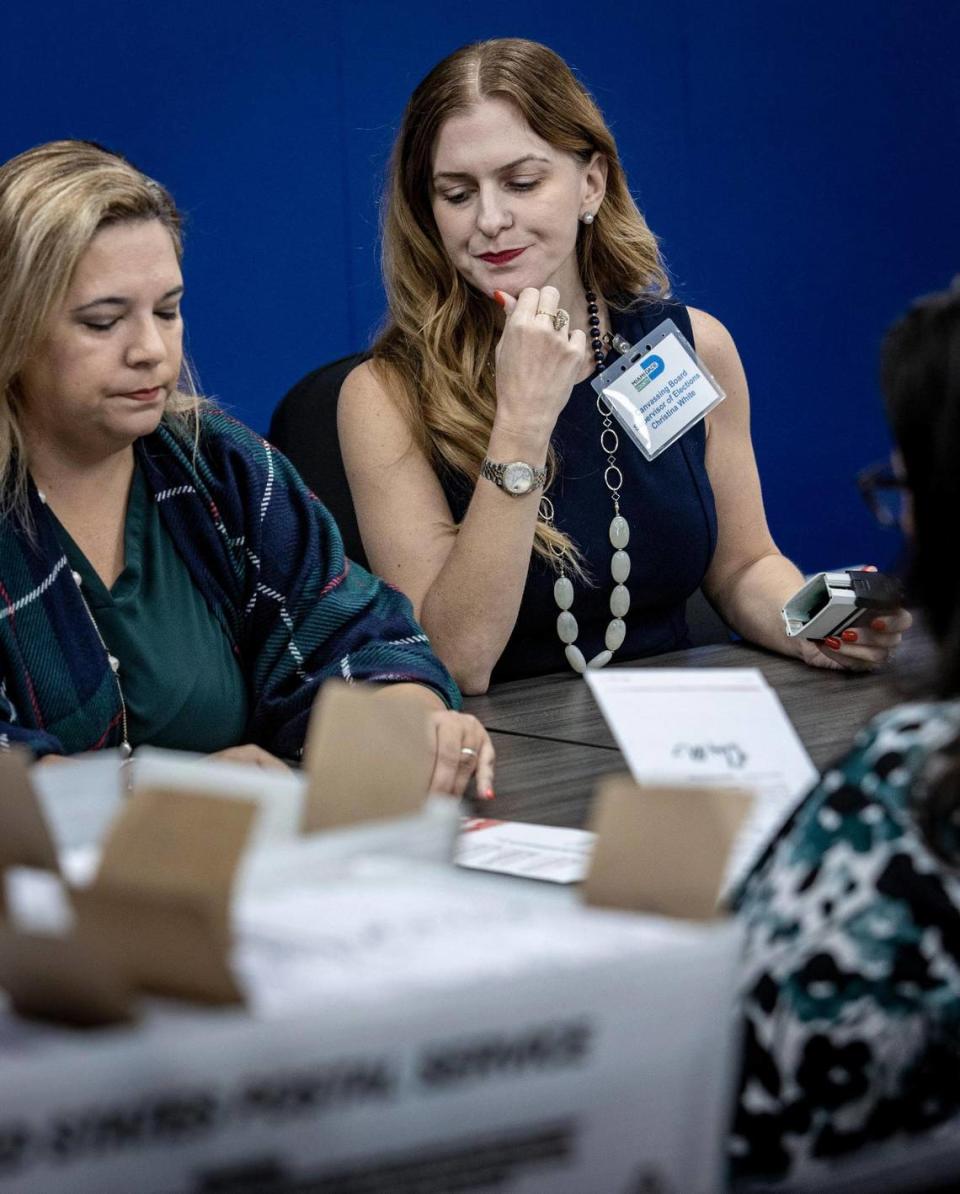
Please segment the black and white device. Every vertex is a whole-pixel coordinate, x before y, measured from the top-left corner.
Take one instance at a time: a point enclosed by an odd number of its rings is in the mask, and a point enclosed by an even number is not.
[[[787,602],[782,611],[788,636],[820,640],[828,636],[837,636],[846,628],[858,622],[867,621],[881,611],[890,611],[899,607],[903,600],[902,587],[896,578],[880,572],[851,570],[817,573]]]

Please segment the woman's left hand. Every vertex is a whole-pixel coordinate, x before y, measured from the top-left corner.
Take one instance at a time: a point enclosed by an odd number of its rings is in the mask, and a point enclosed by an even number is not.
[[[430,712],[429,726],[434,754],[434,767],[430,782],[429,791],[462,796],[472,776],[476,776],[477,794],[482,798],[493,798],[495,750],[488,733],[476,717],[448,710]]]
[[[905,609],[878,612],[868,623],[850,627],[837,636],[819,640],[799,640],[801,655],[805,662],[814,667],[863,671],[871,671],[887,663],[912,623],[912,615]]]
[[[289,772],[290,768],[286,763],[258,745],[249,743],[226,748],[206,756],[208,760],[245,764],[268,770],[277,770]]]

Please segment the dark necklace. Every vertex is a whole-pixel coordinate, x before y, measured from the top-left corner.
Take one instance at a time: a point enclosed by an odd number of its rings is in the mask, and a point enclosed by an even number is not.
[[[592,349],[597,369],[602,369],[606,353],[604,341],[600,331],[600,325],[599,306],[597,302],[596,294],[592,291],[587,291],[585,295],[586,299]]]

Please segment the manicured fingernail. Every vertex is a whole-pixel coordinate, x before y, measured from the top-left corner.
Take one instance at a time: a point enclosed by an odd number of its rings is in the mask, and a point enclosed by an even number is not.
[[[845,629],[841,635],[842,641],[849,643],[856,643],[859,637],[857,631],[852,629]]]
[[[487,800],[491,800],[495,798],[495,793],[493,787],[489,787],[477,793],[481,799]]]
[[[829,636],[823,640],[827,647],[832,650],[839,650],[841,646],[841,642],[837,637]]]
[[[495,290],[492,297],[500,306],[505,308],[506,302],[503,293],[498,290]]]
[[[884,632],[887,628],[887,624],[885,619],[878,617],[871,621],[870,625],[873,630],[877,632]]]

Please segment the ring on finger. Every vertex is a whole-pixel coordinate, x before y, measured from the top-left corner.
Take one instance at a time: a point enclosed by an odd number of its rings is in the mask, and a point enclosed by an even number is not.
[[[553,317],[554,327],[556,331],[562,331],[569,323],[569,314],[565,309],[559,308]]]
[[[466,746],[460,748],[460,755],[465,758],[476,759],[478,758],[478,751],[470,747]]]

